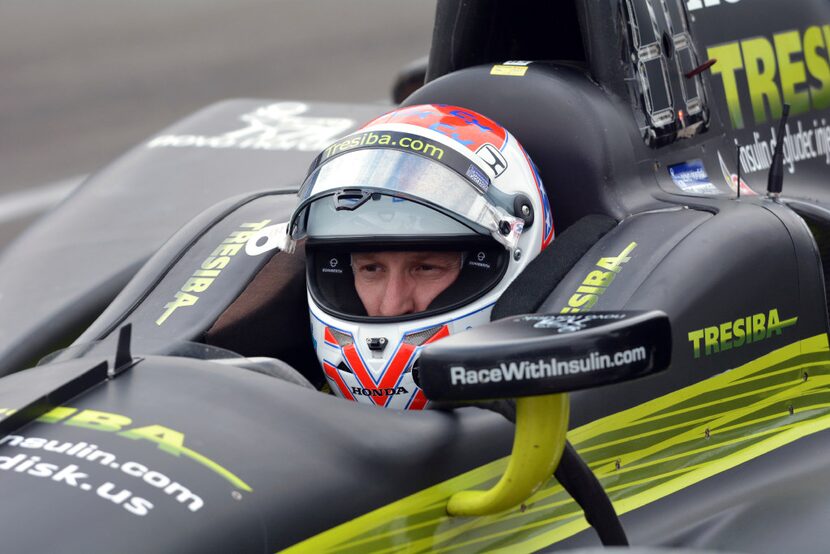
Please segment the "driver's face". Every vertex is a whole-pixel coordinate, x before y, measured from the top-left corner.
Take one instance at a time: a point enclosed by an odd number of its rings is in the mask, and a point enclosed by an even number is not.
[[[455,281],[461,271],[461,252],[422,252],[365,252],[352,254],[352,266],[355,277],[355,288],[369,316],[395,316],[424,311],[435,298]]]

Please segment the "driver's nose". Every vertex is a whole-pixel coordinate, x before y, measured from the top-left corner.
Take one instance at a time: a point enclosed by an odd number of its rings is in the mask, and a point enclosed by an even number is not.
[[[402,315],[415,312],[415,307],[414,290],[415,284],[412,279],[408,277],[405,271],[399,271],[391,271],[387,283],[382,300],[379,307],[379,315],[389,317]]]

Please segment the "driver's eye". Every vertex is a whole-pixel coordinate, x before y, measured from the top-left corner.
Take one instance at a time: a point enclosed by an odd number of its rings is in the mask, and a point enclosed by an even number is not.
[[[355,271],[357,277],[365,280],[379,278],[383,273],[385,268],[381,264],[375,263],[365,263],[361,264],[356,264]]]
[[[420,264],[413,268],[414,269],[413,273],[416,277],[420,277],[426,279],[440,279],[449,272],[449,268],[441,264]]]

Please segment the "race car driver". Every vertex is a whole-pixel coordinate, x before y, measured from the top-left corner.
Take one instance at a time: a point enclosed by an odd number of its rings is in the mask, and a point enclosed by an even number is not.
[[[300,201],[288,225],[291,240],[306,239],[307,289],[314,348],[331,389],[340,396],[359,402],[399,409],[422,409],[429,403],[417,384],[417,357],[424,345],[488,321],[492,307],[511,282],[554,239],[551,211],[537,171],[518,141],[502,127],[479,113],[449,105],[419,105],[396,110],[374,120],[356,132],[330,145],[316,158],[300,191]]]

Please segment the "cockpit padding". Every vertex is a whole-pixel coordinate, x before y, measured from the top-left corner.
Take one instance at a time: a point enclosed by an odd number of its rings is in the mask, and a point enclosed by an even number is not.
[[[497,301],[491,314],[491,321],[514,315],[536,312],[565,276],[596,242],[617,225],[617,221],[605,215],[591,214],[580,219],[555,238],[552,244],[529,264],[516,278]]]
[[[305,281],[305,256],[302,248],[299,244],[294,254],[278,252],[267,262],[250,283],[219,317],[204,335],[204,343],[232,350],[244,356],[266,356],[280,359],[294,367],[318,388],[323,385],[324,379],[312,347]]]

